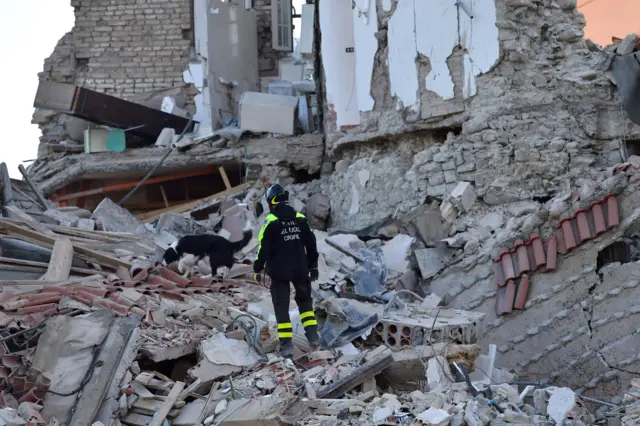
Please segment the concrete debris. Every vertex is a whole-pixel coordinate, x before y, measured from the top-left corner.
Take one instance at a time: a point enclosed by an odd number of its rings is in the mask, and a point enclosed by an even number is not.
[[[147,1],[164,7],[133,8],[126,0],[72,1],[77,23],[59,42],[40,75],[33,120],[42,130],[37,156],[20,181],[10,178],[6,164],[0,164],[0,426],[73,424],[82,426],[341,425],[389,424],[446,426],[563,425],[635,425],[640,423],[639,339],[640,257],[640,79],[638,34],[630,34],[604,47],[584,38],[585,19],[575,0],[516,0],[431,2],[435,8],[425,13],[427,2],[382,0],[350,2],[310,1],[302,7],[299,45],[274,21],[276,1],[261,0],[249,2]],[[317,240],[319,278],[312,286],[322,349],[309,347],[293,293],[290,308],[295,353],[291,361],[277,356],[278,332],[267,277],[260,283],[252,277],[260,230],[269,212],[263,192],[277,182],[289,192],[291,205],[306,216]],[[249,227],[255,236],[228,267],[212,272],[208,257],[187,256],[171,265],[160,265],[162,252],[183,235],[215,234],[236,242]],[[231,20],[239,31],[225,31]]]
[[[310,224],[313,229],[326,230],[328,220],[330,215],[331,207],[329,197],[322,194],[315,194],[308,199],[306,203],[306,213]]]
[[[460,182],[453,190],[451,193],[451,197],[467,212],[471,209],[474,204],[476,200],[476,193],[474,188],[472,184],[468,182]]]
[[[296,347],[294,362],[276,357],[277,331],[269,290],[251,279],[251,264],[256,247],[241,255],[225,279],[205,276],[198,268],[178,273],[178,264],[160,267],[152,258],[158,236],[195,230],[198,222],[180,215],[165,215],[156,229],[144,227],[126,211],[106,199],[92,215],[102,230],[94,231],[37,222],[14,208],[15,217],[31,221],[31,230],[0,219],[0,226],[12,235],[47,244],[56,241],[52,262],[63,264],[55,260],[60,235],[68,235],[67,268],[62,275],[48,274],[42,284],[12,280],[1,294],[2,323],[14,330],[47,324],[30,365],[52,377],[46,389],[36,382],[27,388],[17,380],[30,380],[30,371],[17,365],[14,374],[4,382],[2,417],[3,423],[21,426],[30,422],[68,421],[68,413],[106,425],[115,423],[136,426],[167,420],[170,425],[218,424],[222,425],[275,424],[291,415],[303,424],[318,416],[353,420],[361,424],[405,417],[427,424],[446,425],[460,416],[476,424],[498,414],[466,395],[464,382],[452,373],[454,363],[472,371],[479,355],[481,313],[441,309],[438,296],[416,300],[399,300],[389,282],[382,280],[386,292],[356,301],[346,281],[369,262],[369,247],[355,235],[317,233],[322,276],[314,286],[323,299],[318,299],[318,312],[325,311],[331,319],[320,323],[323,336],[351,336],[341,348],[308,351],[297,311],[291,311]],[[400,233],[377,248],[382,267],[398,274],[411,270],[416,238]],[[62,394],[86,374],[95,347],[104,347],[97,356],[104,357],[96,392],[78,400],[45,394],[48,388]],[[230,199],[222,202],[221,229],[231,235],[239,224],[249,221],[252,227],[260,224],[246,205]],[[291,411],[296,399],[312,410],[304,417]],[[516,391],[504,393],[495,387],[496,398],[509,398],[521,405]],[[550,393],[549,410],[555,417],[563,408]],[[356,329],[355,316],[359,311],[378,314],[363,316],[362,329]],[[72,266],[72,256],[87,261],[83,269]],[[504,419],[528,420],[506,409]],[[93,397],[100,410],[81,409]],[[121,352],[120,361],[107,357],[108,350]],[[90,238],[101,242],[99,249],[91,250]],[[24,341],[16,340],[10,350],[19,351]],[[161,365],[170,359],[172,367],[160,373]],[[390,385],[393,393],[379,394],[381,387]],[[101,398],[99,389],[111,389]],[[140,369],[143,363],[156,369]],[[90,335],[70,341],[85,332]],[[306,398],[295,391],[303,388]]]

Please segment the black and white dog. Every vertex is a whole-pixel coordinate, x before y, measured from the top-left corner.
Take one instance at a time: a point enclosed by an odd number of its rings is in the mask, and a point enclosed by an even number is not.
[[[183,236],[172,244],[165,252],[163,256],[163,265],[166,266],[174,262],[182,259],[184,254],[192,254],[195,258],[193,265],[208,255],[211,268],[211,274],[215,275],[220,267],[225,267],[231,269],[234,263],[234,255],[248,245],[253,236],[252,230],[244,230],[243,237],[240,241],[232,242],[221,236],[208,234],[202,235],[191,235]],[[183,266],[179,265],[180,272],[183,273]]]

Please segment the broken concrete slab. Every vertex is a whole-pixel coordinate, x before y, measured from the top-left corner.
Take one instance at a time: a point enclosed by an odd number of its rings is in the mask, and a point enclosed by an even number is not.
[[[307,199],[306,210],[306,215],[310,225],[314,229],[326,230],[327,221],[330,215],[331,207],[329,197],[322,194],[316,194]]]
[[[439,307],[442,303],[442,298],[433,293],[432,293],[425,296],[422,303],[421,302],[421,307],[429,309]]]
[[[157,231],[164,231],[178,238],[187,235],[196,235],[208,233],[208,228],[183,214],[168,212],[170,213],[163,213],[159,218],[156,227]]]
[[[454,205],[446,200],[441,203],[440,208],[440,212],[443,219],[445,223],[450,224],[456,221],[457,217],[458,217],[458,213]]]
[[[73,215],[67,214],[56,209],[47,209],[43,214],[40,221],[47,223],[64,226],[70,227],[74,227],[79,223],[79,218]]]
[[[243,237],[243,232],[246,222],[244,215],[241,211],[237,213],[232,215],[225,215],[223,219],[222,224],[223,229],[229,233],[228,237],[229,241],[240,241]]]
[[[436,356],[429,359],[428,362],[426,374],[429,387],[432,391],[453,383],[451,379],[453,378],[447,359],[442,356]]]
[[[94,210],[91,217],[96,222],[96,226],[98,230],[110,232],[125,232],[135,234],[140,222],[127,210],[121,207],[108,198],[104,198]]]
[[[95,230],[95,221],[91,219],[84,218],[80,218],[76,226],[80,229],[92,231]]]
[[[242,368],[230,365],[221,365],[212,363],[205,357],[198,362],[198,364],[187,371],[189,376],[193,380],[200,378],[203,385],[209,384],[215,380],[226,377],[239,372],[242,371]]]
[[[422,278],[426,280],[435,276],[446,267],[451,257],[450,251],[445,247],[441,246],[437,248],[431,248],[416,250],[414,252]]]
[[[460,182],[454,189],[451,193],[451,197],[457,201],[460,205],[464,211],[469,211],[475,203],[477,196],[474,188],[472,184],[468,182]]]
[[[448,425],[450,420],[451,416],[447,411],[441,409],[435,408],[430,408],[417,416],[425,425],[438,426],[444,426]]]
[[[423,205],[418,207],[401,219],[401,221],[412,224],[418,230],[418,235],[424,244],[430,247],[436,246],[441,240],[447,236],[447,233],[443,218],[438,206],[427,205]]]
[[[199,424],[199,420],[204,408],[206,404],[206,401],[202,399],[197,399],[187,404],[181,409],[180,413],[171,423],[172,426],[193,426]]]
[[[627,55],[633,52],[635,49],[636,44],[638,40],[638,36],[634,33],[630,33],[623,39],[617,47],[616,52],[619,55]]]
[[[412,244],[416,241],[413,237],[403,234],[399,234],[383,246],[382,249],[387,269],[393,271],[399,272],[401,274],[405,272],[409,267],[409,258],[411,254]]]
[[[217,426],[280,426],[281,423],[279,419],[286,407],[286,401],[282,398],[276,395],[265,396],[265,397],[250,399],[242,399],[230,400],[225,410],[215,418]]]
[[[71,409],[76,403],[77,395],[61,396],[69,393],[81,385],[84,376],[90,367],[94,356],[95,348],[102,344],[109,332],[110,327],[115,317],[112,311],[102,310],[85,317],[75,317],[57,316],[48,322],[45,330],[38,343],[33,363],[33,367],[42,372],[51,380],[50,388],[54,393],[47,393],[44,402],[43,415],[47,418],[54,417],[67,424]],[[101,401],[95,401],[96,407]]]
[[[560,388],[547,388],[547,390],[550,395],[547,406],[547,415],[557,423],[561,423],[566,419],[582,420],[585,424],[589,414],[586,408],[574,391],[566,387]]]

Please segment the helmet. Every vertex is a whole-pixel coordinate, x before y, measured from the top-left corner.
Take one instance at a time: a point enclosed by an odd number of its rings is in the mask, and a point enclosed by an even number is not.
[[[279,204],[281,202],[288,200],[288,193],[280,184],[275,184],[269,187],[265,196],[267,202],[271,205]]]

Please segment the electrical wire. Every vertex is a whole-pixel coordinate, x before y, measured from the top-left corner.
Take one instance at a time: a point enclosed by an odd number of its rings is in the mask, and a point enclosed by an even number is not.
[[[118,205],[121,206],[146,182],[163,163],[173,150],[172,143],[171,143],[166,153],[160,160],[149,172],[137,185],[118,202]],[[189,118],[188,122],[177,139],[176,144],[180,142],[193,122],[193,115],[189,113]]]
[[[582,4],[577,6],[576,9],[579,9],[588,5],[598,0],[588,0],[586,1]]]

